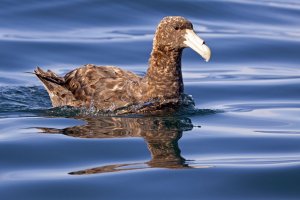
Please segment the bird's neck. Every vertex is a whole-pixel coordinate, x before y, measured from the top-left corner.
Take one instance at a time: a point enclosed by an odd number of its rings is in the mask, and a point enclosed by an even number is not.
[[[145,77],[147,84],[147,89],[146,93],[148,98],[164,98],[162,99],[171,98],[178,98],[183,92],[183,85],[181,67],[181,63],[182,49],[174,49],[167,46],[158,46],[154,45],[149,62],[149,68]]]

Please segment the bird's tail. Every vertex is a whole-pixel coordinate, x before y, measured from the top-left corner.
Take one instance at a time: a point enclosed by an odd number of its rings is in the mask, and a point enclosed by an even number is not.
[[[54,83],[59,85],[63,85],[65,81],[64,80],[62,77],[60,77],[53,72],[49,70],[47,72],[43,71],[40,67],[38,67],[34,70],[34,74],[44,83],[44,81],[46,81]]]
[[[52,102],[52,105],[55,107],[63,106],[67,105],[71,105],[72,102],[76,101],[71,91],[68,90],[64,85],[65,85],[65,81],[63,77],[60,77],[53,72],[49,70],[47,72],[43,71],[40,67],[38,67],[34,70],[34,74],[40,79],[48,93]]]

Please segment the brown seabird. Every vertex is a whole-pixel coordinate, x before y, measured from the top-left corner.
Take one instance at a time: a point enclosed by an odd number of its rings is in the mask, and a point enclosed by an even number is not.
[[[194,33],[192,23],[183,17],[177,16],[170,16],[162,19],[157,28],[153,42],[153,47],[149,61],[149,67],[144,77],[139,76],[132,72],[112,66],[97,66],[90,64],[80,67],[69,72],[64,77],[60,77],[50,70],[46,72],[39,67],[34,71],[37,77],[41,80],[49,94],[53,107],[67,106],[87,108],[88,109],[92,108],[104,112],[112,112],[116,114],[131,113],[148,113],[170,111],[178,109],[182,101],[183,90],[184,92],[181,68],[181,59],[183,48],[190,47],[203,57],[205,61],[209,61],[211,54],[210,50],[203,40]]]

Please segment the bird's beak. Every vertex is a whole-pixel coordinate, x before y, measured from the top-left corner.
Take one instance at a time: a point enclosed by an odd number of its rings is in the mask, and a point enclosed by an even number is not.
[[[211,56],[211,52],[209,48],[205,43],[203,39],[196,35],[194,31],[189,29],[186,29],[186,33],[184,36],[185,39],[184,44],[191,48],[203,57],[203,59],[207,62],[209,61]]]

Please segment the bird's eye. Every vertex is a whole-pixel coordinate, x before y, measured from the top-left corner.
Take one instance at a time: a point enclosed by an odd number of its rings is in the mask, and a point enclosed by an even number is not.
[[[179,30],[180,29],[179,26],[175,26],[174,28],[175,30]]]

